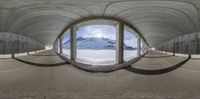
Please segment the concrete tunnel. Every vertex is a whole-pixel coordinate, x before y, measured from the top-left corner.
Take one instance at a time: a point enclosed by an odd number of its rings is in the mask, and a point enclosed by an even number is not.
[[[0,99],[200,99],[200,14],[200,0],[83,0],[4,0],[0,0]]]

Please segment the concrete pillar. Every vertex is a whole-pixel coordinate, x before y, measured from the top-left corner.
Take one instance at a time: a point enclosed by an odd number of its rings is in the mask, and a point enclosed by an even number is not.
[[[142,51],[142,54],[144,54],[144,52],[145,42],[142,43],[142,49],[141,47]]]
[[[143,53],[147,52],[146,51],[146,43],[144,43],[144,52]]]
[[[196,36],[196,53],[199,54],[199,39],[197,33]]]
[[[56,43],[56,50],[58,54],[59,52],[59,38]]]
[[[26,47],[27,55],[29,55],[29,48],[27,44]],[[28,42],[28,41],[27,40],[27,42]]]
[[[140,56],[141,56],[140,49],[141,51],[141,45],[140,47],[141,42],[141,38],[139,37],[138,36],[137,47],[138,47],[137,50],[137,55]]]
[[[124,62],[124,24],[121,22],[119,22],[119,24],[117,26],[116,41],[116,45],[117,43],[116,48],[116,60],[118,64],[120,64]]]
[[[168,51],[168,45],[169,47],[168,42],[167,40],[166,47],[166,55]]]
[[[189,43],[187,46],[188,58],[191,58],[191,48]]]
[[[15,58],[15,56],[13,52],[11,56],[13,58]]]
[[[77,29],[75,27],[71,27],[70,30],[70,59],[72,60],[76,60],[76,52],[77,54],[76,50],[77,52],[76,43],[76,33]]]
[[[53,49],[55,52],[55,43],[53,43]]]
[[[163,47],[161,45],[161,53],[163,53]]]
[[[15,52],[16,47],[15,49],[16,46],[13,44],[15,44],[14,41],[12,41],[12,52],[11,57],[14,58],[15,58],[14,54]],[[12,38],[13,39],[13,35]]]
[[[59,39],[60,43],[59,44],[60,54],[64,53],[63,52],[62,47],[63,49],[62,44],[62,38],[60,37]]]
[[[173,56],[175,56],[175,39],[174,38],[172,39],[173,43]]]
[[[191,51],[189,51],[188,57],[191,58]]]
[[[184,47],[183,40],[183,36],[180,36],[180,43],[179,47],[180,45],[179,51],[180,49],[180,53],[183,53],[183,47],[184,49],[183,45]]]

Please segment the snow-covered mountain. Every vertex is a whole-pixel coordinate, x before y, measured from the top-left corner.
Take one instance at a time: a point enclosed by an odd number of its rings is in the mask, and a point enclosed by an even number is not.
[[[116,49],[116,44],[115,40],[113,40],[106,38],[96,38],[98,37],[86,38],[80,37],[78,38],[77,39],[77,48],[80,49],[92,49],[99,50],[103,50],[107,49],[112,50]],[[69,49],[70,47],[70,42],[69,40],[67,41],[63,44],[64,49]],[[137,49],[130,46],[126,46],[128,45],[124,44],[124,49],[127,50],[135,50]]]

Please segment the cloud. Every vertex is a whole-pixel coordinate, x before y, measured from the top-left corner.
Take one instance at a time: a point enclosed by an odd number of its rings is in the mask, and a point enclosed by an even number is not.
[[[133,33],[129,32],[126,30],[124,32],[124,43],[129,46],[136,47],[137,47],[137,38]]]
[[[116,33],[116,30],[114,26],[104,25],[93,25],[89,26],[81,27],[77,33],[77,37],[81,36],[84,37],[95,37],[99,35],[100,32],[102,36],[103,37],[105,38],[116,39],[116,35],[115,37]]]
[[[80,37],[100,37],[100,36],[105,38],[109,38],[115,40],[116,40],[116,28],[114,26],[106,25],[89,25],[91,26],[87,26],[79,28],[79,30],[77,32],[77,38]],[[131,32],[125,30],[124,33],[124,41],[126,45],[134,47],[137,47],[137,38],[133,33],[129,33]],[[70,39],[70,35],[66,35],[66,37],[64,37],[65,41]]]

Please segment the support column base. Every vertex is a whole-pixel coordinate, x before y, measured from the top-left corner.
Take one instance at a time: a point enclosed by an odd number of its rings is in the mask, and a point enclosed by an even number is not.
[[[191,54],[188,54],[188,58],[191,58]]]
[[[13,58],[15,58],[15,55],[13,54],[10,56]]]

